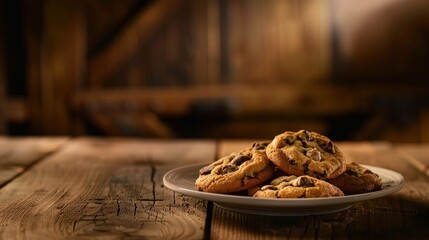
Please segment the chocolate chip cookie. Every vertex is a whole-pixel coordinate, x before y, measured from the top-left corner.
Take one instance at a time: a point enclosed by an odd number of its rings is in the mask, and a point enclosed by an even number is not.
[[[378,175],[374,173],[370,170],[355,162],[347,163],[345,172],[339,176],[333,179],[330,179],[327,181],[336,186],[342,190],[346,195],[352,194],[356,194],[369,192],[381,189],[381,180]]]
[[[274,139],[267,147],[266,152],[270,160],[281,170],[290,175],[297,175],[295,176],[308,175],[320,179],[332,179],[342,174],[346,168],[346,161],[340,149],[328,138],[320,134],[303,130],[296,132],[288,131],[278,135]]]
[[[268,185],[261,186],[256,192],[254,188],[249,191],[250,195],[254,197],[265,198],[312,198],[325,197],[344,196],[344,193],[340,189],[333,185],[325,181],[306,175],[302,176],[282,176],[275,179]]]
[[[218,193],[229,193],[242,191],[260,184],[268,180],[273,174],[274,170],[274,166],[268,158],[265,152],[265,147],[259,145],[261,144],[254,144],[250,149],[246,149],[236,153],[232,153],[200,169],[198,178],[195,183],[196,188],[200,191]]]

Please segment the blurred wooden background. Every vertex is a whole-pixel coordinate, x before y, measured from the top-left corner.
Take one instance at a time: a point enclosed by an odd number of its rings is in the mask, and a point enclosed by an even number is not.
[[[18,0],[14,1],[1,1],[0,38],[0,133],[14,135],[81,135],[200,138],[270,138],[285,130],[307,129],[320,132],[338,140],[387,140],[401,142],[429,142],[429,4],[423,0],[364,0],[360,1],[344,0],[272,0],[268,1],[220,0],[87,0]]]

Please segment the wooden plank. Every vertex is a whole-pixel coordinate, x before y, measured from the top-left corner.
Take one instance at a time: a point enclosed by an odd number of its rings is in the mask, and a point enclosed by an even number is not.
[[[214,161],[215,143],[211,141],[155,141],[132,139],[88,139],[72,139],[61,151],[38,164],[2,189],[0,193],[0,239],[23,238],[37,239],[46,238],[67,238],[110,239],[127,238],[186,239],[201,239],[203,235],[206,211],[206,201],[180,195],[162,186],[162,178],[164,173],[172,168],[192,163]]]
[[[22,137],[18,138],[0,137],[0,187],[11,181],[13,178],[22,173],[31,166],[40,160],[56,151],[66,142],[67,138],[65,137]]]
[[[150,112],[143,113],[139,114],[128,113],[118,114],[112,119],[111,114],[113,113],[106,112],[102,113],[90,113],[86,116],[101,130],[105,133],[111,136],[119,136],[123,135],[134,136],[141,136],[155,138],[170,138],[174,137],[174,132],[170,129],[168,125],[164,124],[158,117],[158,116]]]
[[[373,239],[378,238],[399,239],[403,238],[418,239],[427,236],[426,223],[429,219],[426,215],[429,210],[429,194],[428,190],[429,186],[428,178],[412,167],[408,163],[401,155],[396,152],[391,144],[384,142],[339,142],[338,144],[348,159],[367,164],[388,168],[399,172],[406,178],[406,185],[402,190],[389,196],[378,199],[355,203],[350,209],[341,212],[317,216],[297,217],[275,217],[244,214],[228,211],[214,205],[212,213],[211,234],[211,239],[295,239],[299,238],[342,239],[354,238],[359,239]],[[234,149],[240,149],[252,142],[238,141],[218,148],[221,154]]]
[[[119,34],[107,47],[90,59],[89,66],[89,82],[91,86],[100,86],[106,78],[115,74],[139,49],[143,43],[147,41],[151,36],[173,16],[176,10],[182,5],[184,1],[170,0],[159,0],[144,8],[141,13],[122,30]]]
[[[326,80],[329,66],[329,60],[330,38],[329,19],[326,2],[318,0],[304,1],[295,0],[281,1],[270,1],[264,2],[252,0],[253,1],[229,1],[226,5],[226,13],[223,20],[228,28],[222,30],[226,32],[227,38],[222,47],[226,49],[225,53],[230,62],[229,69],[231,81],[240,82],[303,82],[312,83]]]
[[[41,83],[42,79],[41,58],[43,50],[42,46],[43,34],[43,25],[44,5],[34,1],[26,1],[25,7],[22,9],[25,11],[24,18],[25,43],[26,51],[26,83],[28,91],[26,104],[28,108],[28,114],[31,119],[29,126],[32,134],[39,134],[43,131],[39,129],[42,124],[42,111],[41,100],[43,92],[41,90]]]
[[[86,68],[86,40],[85,13],[81,6],[75,3],[47,0],[44,6],[44,26],[42,47],[40,88],[36,90],[40,91],[40,107],[41,117],[40,122],[41,131],[45,134],[72,134],[75,127],[73,116],[69,110],[69,103],[73,100],[78,84],[84,79]]]
[[[0,17],[0,111],[3,113],[7,112],[6,111],[7,91],[7,76],[6,71],[7,73],[6,56],[6,48],[7,50],[5,34],[6,34],[5,26],[5,22],[2,17],[1,19]],[[7,131],[7,116],[6,114],[1,114],[0,119],[0,134],[5,134]]]
[[[274,85],[252,86],[240,84],[230,84],[226,85],[202,86],[195,86],[183,88],[172,87],[168,88],[140,88],[126,89],[90,90],[78,92],[79,102],[76,103],[76,107],[82,107],[91,110],[103,111],[103,108],[110,109],[120,109],[126,103],[135,104],[142,111],[149,110],[161,115],[182,116],[190,113],[192,104],[196,103],[203,100],[208,101],[223,101],[227,110],[230,110],[233,115],[238,116],[247,114],[256,113],[260,116],[266,114],[282,114],[294,113],[294,115],[310,115],[353,112],[366,107],[365,103],[365,99],[356,97],[355,92],[351,92],[346,89],[339,88],[322,85],[315,87],[309,88],[305,86],[289,85]]]
[[[425,143],[423,144],[402,144],[396,145],[396,149],[405,159],[409,161],[409,163],[423,173],[429,176],[429,144]]]
[[[266,114],[295,115],[304,115],[308,116],[367,112],[373,110],[373,98],[380,95],[385,97],[408,96],[418,98],[429,94],[426,88],[407,86],[394,87],[390,88],[383,85],[337,86],[318,84],[312,86],[296,84],[269,84],[261,85],[227,84],[223,85],[198,86],[161,88],[157,87],[145,88],[133,88],[125,89],[117,88],[84,90],[77,93],[79,99],[75,103],[75,108],[94,108],[94,110],[113,109],[120,109],[129,104],[136,106],[141,111],[149,110],[161,115],[182,116],[189,113],[191,104],[203,100],[224,101],[226,108],[230,108],[231,114],[238,116],[256,112],[260,116]]]
[[[194,131],[202,138],[213,138],[220,139],[224,138],[239,139],[247,138],[256,139],[270,139],[281,132],[286,130],[297,131],[302,129],[306,129],[322,133],[327,131],[329,125],[322,119],[317,117],[305,116],[289,119],[286,117],[276,115],[270,116],[268,115],[263,119],[249,113],[248,117],[244,116],[228,122],[213,122],[213,125],[208,124],[205,126],[199,126],[199,130]]]
[[[216,83],[220,83],[221,63],[221,49],[220,42],[221,38],[220,34],[221,30],[220,15],[220,0],[208,0],[207,3],[207,65],[207,81],[212,84]]]
[[[127,0],[126,2],[118,1],[100,1],[96,0],[88,1],[84,1],[78,0],[79,4],[85,7],[87,14],[88,44],[89,54],[103,46],[126,21],[128,19],[133,16],[136,12],[147,4],[147,2],[138,0]]]

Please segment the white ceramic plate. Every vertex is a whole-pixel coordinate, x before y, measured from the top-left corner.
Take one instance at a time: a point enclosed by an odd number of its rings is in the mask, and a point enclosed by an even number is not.
[[[174,191],[190,196],[212,201],[218,206],[231,211],[262,215],[285,216],[300,216],[326,214],[345,210],[351,207],[355,202],[368,200],[382,197],[393,193],[401,189],[405,183],[402,175],[394,171],[378,167],[362,165],[378,174],[382,181],[382,186],[381,190],[368,193],[351,195],[338,197],[320,198],[278,199],[252,198],[254,197],[202,192],[195,189],[195,181],[198,176],[199,169],[208,164],[199,164],[197,165],[188,165],[174,169],[166,173],[163,178],[163,185]]]

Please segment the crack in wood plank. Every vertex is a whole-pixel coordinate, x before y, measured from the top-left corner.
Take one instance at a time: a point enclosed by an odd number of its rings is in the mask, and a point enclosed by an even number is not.
[[[117,210],[116,215],[119,216],[121,209],[120,202],[119,201],[121,200],[117,199],[116,202],[117,206]]]

